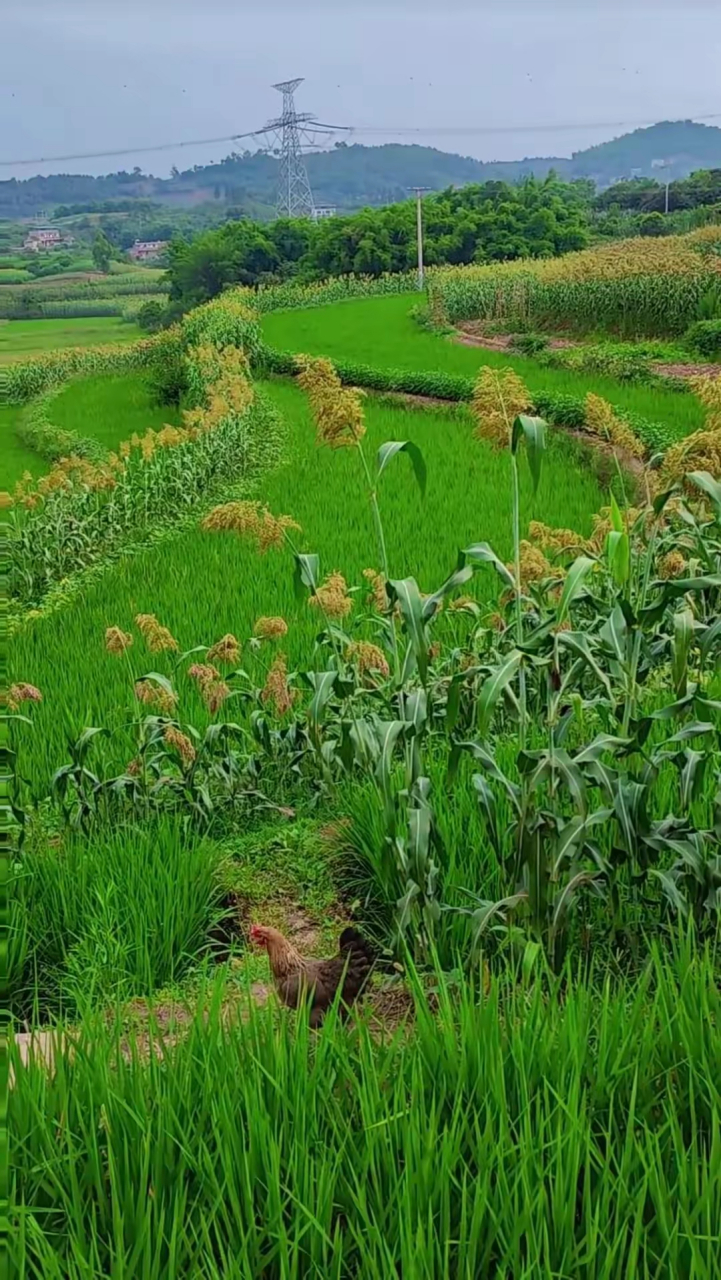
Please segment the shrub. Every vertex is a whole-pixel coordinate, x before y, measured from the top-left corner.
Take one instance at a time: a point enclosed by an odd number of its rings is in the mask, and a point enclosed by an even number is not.
[[[547,349],[550,340],[544,335],[531,332],[525,333],[518,333],[511,336],[510,344],[514,349],[527,356],[534,356]]]
[[[709,359],[715,359],[721,357],[721,319],[708,319],[698,321],[689,327],[684,340],[689,349],[702,356]]]

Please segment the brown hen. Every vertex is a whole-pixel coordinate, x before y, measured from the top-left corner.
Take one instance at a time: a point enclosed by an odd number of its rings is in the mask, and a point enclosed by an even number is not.
[[[344,1017],[365,988],[374,964],[374,955],[370,946],[357,930],[348,926],[340,936],[338,956],[320,960],[306,958],[276,929],[260,925],[252,925],[249,936],[253,943],[267,951],[275,986],[280,1000],[288,1007],[296,1009],[304,999],[308,1002],[310,1026],[319,1027],[340,990],[340,1015]]]

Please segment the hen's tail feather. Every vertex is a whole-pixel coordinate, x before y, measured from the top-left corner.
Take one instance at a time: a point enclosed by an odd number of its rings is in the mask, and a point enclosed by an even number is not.
[[[340,956],[346,961],[346,975],[344,985],[344,996],[346,1003],[351,1003],[362,994],[370,978],[376,959],[374,950],[365,938],[353,927],[348,927],[342,931],[339,943]]]
[[[376,960],[376,954],[370,943],[354,927],[350,926],[343,930],[339,942],[339,950],[342,955],[349,954],[352,958],[364,961],[370,968]]]

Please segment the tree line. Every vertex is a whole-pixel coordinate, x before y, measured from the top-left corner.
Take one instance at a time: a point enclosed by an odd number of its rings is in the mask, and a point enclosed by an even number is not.
[[[283,218],[264,225],[245,218],[203,233],[191,241],[173,240],[168,254],[171,301],[190,307],[211,298],[231,284],[260,285],[294,278],[309,281],[350,274],[378,275],[409,270],[416,262],[417,250],[415,201],[410,200],[378,210],[366,209],[350,216],[338,216],[317,221]],[[585,247],[590,241],[589,183],[563,183],[553,174],[542,180],[530,178],[515,186],[500,181],[447,190],[424,198],[424,258],[429,265],[483,263],[525,257],[549,257]]]

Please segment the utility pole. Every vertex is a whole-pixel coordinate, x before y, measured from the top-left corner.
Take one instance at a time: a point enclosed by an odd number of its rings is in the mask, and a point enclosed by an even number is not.
[[[669,211],[669,191],[671,178],[670,173],[672,166],[672,161],[668,159],[661,159],[652,161],[652,168],[665,171],[666,176],[665,181],[665,214],[668,215]]]
[[[418,258],[418,290],[423,293],[425,276],[424,269],[423,238],[423,224],[422,201],[423,194],[431,189],[427,187],[414,187],[410,189],[415,192],[417,208],[417,236]]]

